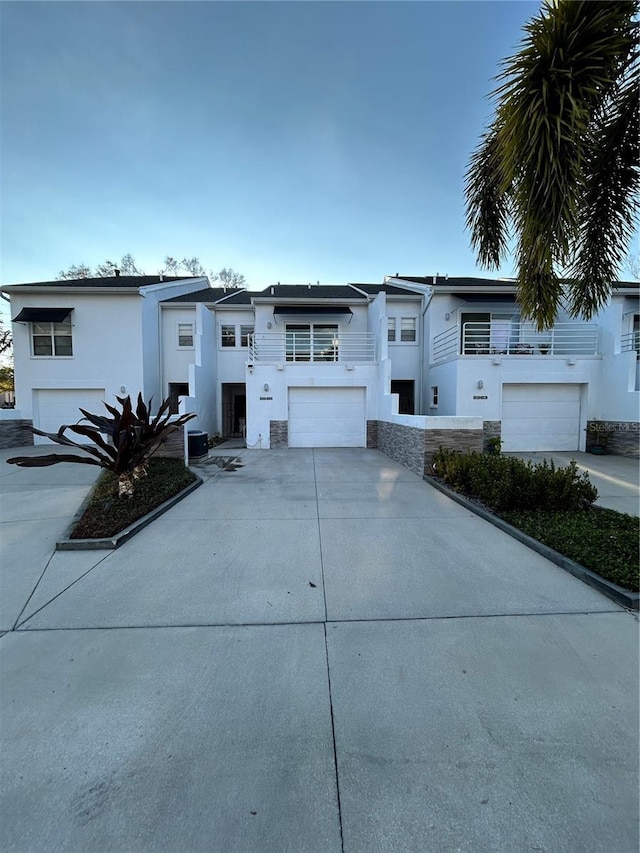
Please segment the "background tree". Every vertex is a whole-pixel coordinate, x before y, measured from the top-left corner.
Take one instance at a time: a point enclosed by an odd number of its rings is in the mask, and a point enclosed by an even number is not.
[[[2,318],[0,318],[0,355],[10,351],[12,346],[12,337],[10,328],[5,330],[4,325]]]
[[[14,370],[12,366],[8,365],[0,366],[0,392],[14,390]]]
[[[640,105],[638,94],[638,2],[551,0],[544,3],[540,13],[525,25],[525,35],[518,53],[504,61],[498,88],[492,93],[496,103],[494,119],[471,159],[466,178],[467,225],[471,232],[471,241],[482,266],[497,269],[507,253],[511,237],[515,238],[518,300],[524,315],[534,319],[540,329],[551,325],[566,292],[569,313],[589,318],[607,302],[633,232],[638,209]]]
[[[210,278],[212,282],[219,281],[222,285],[232,289],[246,286],[246,280],[244,275],[236,272],[231,268],[228,269],[224,268],[215,274],[211,273]]]
[[[115,276],[117,270],[123,275],[129,276],[144,275],[144,271],[138,267],[134,257],[130,254],[125,254],[119,262],[107,259],[92,270],[87,264],[73,265],[66,270],[60,271],[57,276],[57,280],[65,280]],[[190,276],[206,276],[207,272],[198,257],[178,259],[172,256],[166,256],[160,271],[163,275],[179,276],[184,273]],[[208,274],[211,282],[218,281],[229,288],[246,287],[246,281],[245,276],[230,269],[224,268],[215,274],[211,269]]]

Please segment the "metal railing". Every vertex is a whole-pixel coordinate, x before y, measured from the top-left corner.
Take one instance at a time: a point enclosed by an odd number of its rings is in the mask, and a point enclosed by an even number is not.
[[[432,358],[434,362],[461,355],[468,356],[504,355],[533,356],[556,355],[597,355],[598,328],[596,324],[561,323],[540,333],[531,322],[490,321],[492,322],[468,322],[463,324],[461,330],[456,325],[433,337]]]
[[[249,337],[249,361],[254,362],[286,362],[351,363],[374,362],[376,357],[375,350],[375,336],[370,333],[349,333],[339,334],[314,330],[313,332],[291,331],[284,333],[255,333]]]
[[[621,337],[621,351],[624,352],[635,350],[640,357],[640,331],[636,330],[629,333],[623,334]]]

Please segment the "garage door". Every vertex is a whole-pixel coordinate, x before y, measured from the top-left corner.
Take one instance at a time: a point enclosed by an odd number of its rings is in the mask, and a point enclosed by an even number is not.
[[[365,388],[317,388],[289,388],[289,447],[366,447]]]
[[[580,437],[580,384],[508,384],[503,386],[502,413],[502,449],[506,451],[531,451],[578,450]]]
[[[83,416],[79,409],[81,407],[92,413],[101,414],[107,414],[102,402],[105,398],[105,389],[39,389],[35,391],[34,412],[34,426],[46,432],[57,432],[62,424],[76,424]],[[50,444],[50,440],[34,435],[35,444]],[[70,434],[69,437],[82,443],[91,443],[81,437]]]

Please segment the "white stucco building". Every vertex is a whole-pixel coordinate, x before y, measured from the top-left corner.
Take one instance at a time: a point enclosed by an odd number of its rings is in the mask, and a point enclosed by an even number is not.
[[[79,407],[100,412],[102,401],[142,390],[145,399],[172,397],[175,410],[195,411],[199,418],[188,427],[245,439],[250,447],[378,446],[379,442],[429,447],[448,438],[477,447],[477,438],[501,434],[504,450],[584,450],[589,421],[620,422],[619,432],[637,429],[639,398],[637,359],[640,312],[638,283],[616,283],[609,306],[588,324],[561,314],[552,330],[541,333],[519,317],[513,282],[477,278],[387,277],[382,284],[314,285],[274,285],[258,292],[210,287],[207,278],[120,277],[10,285],[1,289],[11,302],[15,356],[16,410],[2,416],[49,431],[80,419]],[[632,447],[627,435],[623,452]]]

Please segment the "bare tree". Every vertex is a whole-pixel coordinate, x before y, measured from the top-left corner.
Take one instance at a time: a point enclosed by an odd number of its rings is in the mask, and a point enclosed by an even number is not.
[[[92,276],[91,268],[85,264],[81,264],[79,265],[72,265],[66,270],[61,270],[56,277],[58,280],[79,279],[88,278]]]
[[[1,355],[10,350],[12,346],[12,337],[10,329],[5,329],[2,319],[0,317],[0,355]]]
[[[232,289],[246,286],[246,280],[244,275],[236,272],[231,268],[228,269],[224,268],[214,275],[213,272],[210,276],[212,282],[219,281],[222,285]]]
[[[134,276],[146,274],[137,265],[134,258],[131,254],[124,254],[119,262],[108,259],[96,266],[94,270],[85,264],[73,265],[66,270],[60,271],[57,277],[58,280],[82,279],[94,277],[105,278],[115,276],[117,271],[121,274],[127,276]],[[207,276],[206,271],[198,257],[184,258],[179,261],[174,256],[165,256],[163,265],[160,270],[161,274],[179,277],[183,271],[190,276]],[[237,288],[246,286],[245,276],[236,272],[231,268],[224,268],[217,273],[210,271],[209,276],[212,282],[218,282],[229,288]]]
[[[194,257],[190,259],[185,258],[180,262],[179,267],[186,271],[193,276],[203,276],[207,273],[197,257]]]

